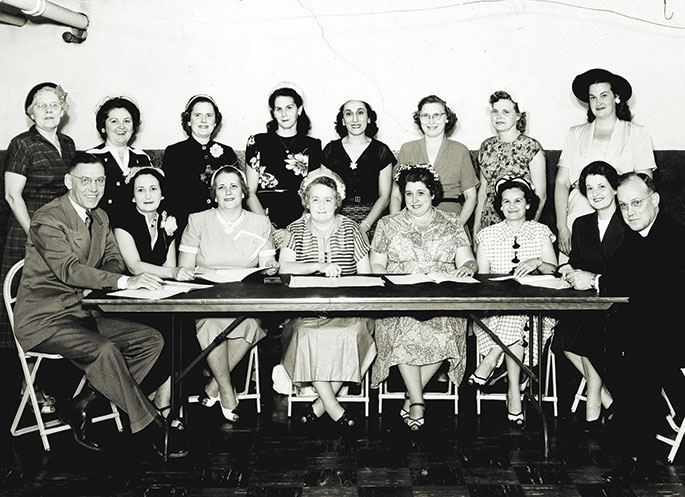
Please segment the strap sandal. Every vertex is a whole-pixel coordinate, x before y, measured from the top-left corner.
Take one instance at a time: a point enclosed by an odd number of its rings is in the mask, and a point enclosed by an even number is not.
[[[225,419],[230,422],[235,422],[239,420],[239,415],[233,411],[238,407],[237,403],[236,406],[230,409],[224,407],[219,400],[219,404],[221,408],[222,413]]]
[[[417,419],[410,417],[407,418],[406,423],[410,430],[415,432],[419,430],[425,423],[424,415]],[[425,410],[425,403],[420,402],[410,404],[410,409],[414,406],[420,406]]]
[[[185,429],[185,426],[179,418],[175,417],[169,422],[171,427],[181,431]],[[157,407],[157,411],[159,412],[160,416],[166,420],[171,409],[170,405],[162,407]]]
[[[478,376],[475,372],[470,375],[467,381],[468,381],[469,385],[482,387],[487,385],[492,377],[494,372],[494,370],[485,378]]]
[[[524,415],[522,411],[518,413],[512,413],[508,411],[507,413],[507,417],[509,422],[510,423],[518,427],[519,427],[523,426],[524,422]]]
[[[202,393],[199,398],[199,402],[203,407],[210,408],[214,406],[220,399],[220,395],[218,391],[216,396],[212,396],[203,389]]]

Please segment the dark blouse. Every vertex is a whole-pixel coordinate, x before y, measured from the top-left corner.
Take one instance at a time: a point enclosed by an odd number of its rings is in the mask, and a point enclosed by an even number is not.
[[[240,166],[236,155],[231,147],[211,140],[204,146],[190,136],[187,140],[169,146],[165,149],[162,167],[165,173],[166,183],[164,193],[166,200],[166,205],[176,217],[179,228],[177,238],[182,234],[189,214],[199,212],[210,208],[212,204],[211,179],[213,172],[226,165]]]
[[[157,217],[157,229],[158,235],[154,247],[151,246],[151,240],[150,231],[148,230],[146,217],[138,212],[132,202],[130,207],[126,206],[121,209],[118,209],[110,220],[112,228],[119,228],[129,233],[135,242],[141,261],[151,264],[162,266],[166,260],[169,247],[173,240],[173,235],[167,235],[166,231],[161,228],[160,224],[167,211],[160,211]]]
[[[321,162],[321,143],[319,139],[303,135],[297,135],[293,137],[280,137],[274,131],[255,135],[249,138],[246,149],[246,164],[259,173],[258,198],[273,223],[279,228],[284,228],[293,221],[301,216],[303,210],[298,192],[301,181],[308,171],[317,169]]]
[[[345,204],[351,203],[372,204],[377,200],[379,195],[378,186],[378,178],[380,171],[389,165],[394,166],[397,160],[388,146],[381,142],[373,139],[357,160],[353,162],[342,145],[342,140],[338,139],[327,144],[322,153],[322,164],[340,175],[346,186],[346,195]]]
[[[105,148],[107,144],[103,143],[87,151],[95,155],[101,159],[105,168],[106,182],[104,194],[98,206],[107,212],[110,217],[122,206],[130,204],[133,197],[131,187],[125,184],[125,176],[118,163],[110,151]],[[129,160],[127,168],[151,166],[151,161],[149,157],[145,152],[129,147]]]

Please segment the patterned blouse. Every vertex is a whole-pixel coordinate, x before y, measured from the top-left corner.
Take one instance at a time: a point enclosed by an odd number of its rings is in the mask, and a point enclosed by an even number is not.
[[[556,237],[546,225],[533,221],[526,221],[517,232],[513,232],[506,220],[480,230],[476,237],[479,245],[479,250],[484,250],[490,265],[489,272],[495,274],[507,274],[521,262],[533,258],[541,257],[542,253],[543,242],[546,238],[554,242]]]

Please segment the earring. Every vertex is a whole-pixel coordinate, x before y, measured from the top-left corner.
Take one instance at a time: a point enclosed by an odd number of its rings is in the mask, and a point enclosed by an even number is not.
[[[618,97],[615,98],[615,103],[618,104],[620,103],[620,98]]]

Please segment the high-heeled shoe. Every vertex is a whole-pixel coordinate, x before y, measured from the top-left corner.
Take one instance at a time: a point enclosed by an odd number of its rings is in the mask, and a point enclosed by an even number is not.
[[[422,428],[425,423],[425,417],[421,416],[420,418],[410,418],[412,417],[407,418],[406,423],[410,430],[415,432]],[[425,403],[421,402],[417,402],[419,403],[414,403],[410,404],[410,409],[414,406],[421,406],[424,411],[425,416]]]
[[[199,398],[199,402],[203,407],[210,408],[214,406],[220,399],[220,395],[218,391],[216,396],[212,396],[203,389],[203,390]]]
[[[356,422],[354,419],[348,416],[346,411],[343,411],[342,415],[334,422],[344,428],[351,428],[355,426]]]
[[[468,381],[469,385],[474,386],[483,386],[487,385],[490,381],[494,372],[494,368],[486,378],[479,376],[474,372],[470,375],[467,381]]]
[[[222,405],[220,400],[219,399],[219,404],[221,408],[222,413],[225,419],[231,422],[235,422],[239,420],[239,415],[233,411],[237,408],[237,403],[235,407],[230,409],[226,408]]]
[[[522,411],[518,413],[512,413],[508,411],[507,414],[507,418],[509,422],[510,423],[518,427],[519,427],[523,426],[524,422],[524,416],[523,411]]]
[[[313,403],[307,407],[307,408],[304,414],[299,418],[301,423],[304,424],[312,423],[320,418],[320,416],[317,416],[313,408]]]

